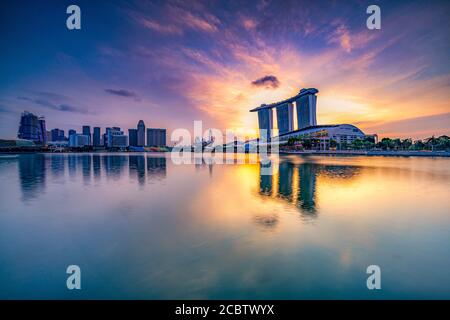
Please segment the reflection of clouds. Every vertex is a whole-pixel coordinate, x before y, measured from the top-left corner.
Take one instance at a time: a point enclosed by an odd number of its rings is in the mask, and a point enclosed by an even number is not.
[[[272,215],[258,215],[254,216],[254,220],[257,225],[262,227],[265,230],[274,230],[277,226],[279,222],[279,220],[278,215],[274,214],[270,214]]]
[[[318,172],[321,176],[322,175],[326,176],[330,178],[343,179],[349,179],[354,177],[360,174],[361,170],[361,167],[344,165],[324,165],[319,168]]]

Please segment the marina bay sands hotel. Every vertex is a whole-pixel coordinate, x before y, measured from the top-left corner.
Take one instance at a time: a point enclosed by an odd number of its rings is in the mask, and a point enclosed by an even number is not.
[[[306,89],[301,89],[298,94],[288,99],[278,102],[270,104],[263,104],[256,108],[250,110],[250,112],[257,112],[260,132],[260,140],[270,142],[274,134],[273,125],[273,109],[276,109],[276,114],[278,126],[278,139],[281,143],[292,137],[312,138],[320,140],[320,149],[328,149],[330,144],[331,138],[339,144],[343,142],[352,143],[355,139],[359,139],[363,140],[366,136],[360,129],[353,125],[347,124],[317,125],[316,111],[318,90],[314,88],[308,88]],[[297,124],[298,128],[294,128],[294,103],[295,103],[297,118]],[[377,135],[368,135],[372,137],[376,143]]]

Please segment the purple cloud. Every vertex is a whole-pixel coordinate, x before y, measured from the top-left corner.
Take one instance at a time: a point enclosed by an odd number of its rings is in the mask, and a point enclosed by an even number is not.
[[[59,111],[66,112],[84,113],[86,112],[84,109],[80,108],[64,103],[60,103],[40,98],[32,98],[25,96],[19,96],[18,98],[19,100],[28,101],[41,106],[51,109]]]
[[[261,78],[252,81],[252,85],[258,87],[264,87],[268,89],[275,89],[279,87],[280,83],[276,76],[270,75],[268,75]]]
[[[105,92],[109,93],[109,94],[127,98],[133,98],[137,101],[139,101],[140,100],[138,95],[135,92],[123,89],[105,89]]]

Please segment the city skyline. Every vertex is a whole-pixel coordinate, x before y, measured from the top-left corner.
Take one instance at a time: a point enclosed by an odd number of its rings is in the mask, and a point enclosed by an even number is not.
[[[212,5],[201,1],[190,3],[171,1],[161,4],[138,1],[101,3],[79,1],[83,17],[81,30],[70,31],[65,28],[65,5],[43,1],[32,5],[42,14],[36,16],[26,3],[8,3],[2,11],[3,37],[10,45],[0,53],[0,66],[4,71],[0,79],[0,137],[16,138],[19,115],[25,110],[45,116],[49,128],[60,128],[66,132],[87,122],[92,126],[134,128],[136,119],[147,119],[148,126],[167,128],[169,133],[176,128],[192,128],[193,120],[202,120],[205,128],[244,128],[251,132],[257,133],[258,121],[248,110],[261,104],[275,102],[297,93],[299,87],[319,87],[321,108],[317,112],[317,123],[354,123],[367,134],[376,133],[380,136],[423,138],[433,135],[449,134],[450,128],[450,68],[448,57],[450,37],[446,20],[450,10],[443,0],[426,3],[377,1],[382,13],[382,30],[368,30],[365,26],[367,2],[326,3],[328,10],[321,10],[321,1],[306,5],[301,1],[261,1],[244,5],[233,0]]]

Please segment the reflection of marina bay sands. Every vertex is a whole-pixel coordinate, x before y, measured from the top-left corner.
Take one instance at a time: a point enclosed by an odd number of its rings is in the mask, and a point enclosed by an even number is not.
[[[250,110],[250,112],[257,112],[260,133],[259,136],[262,141],[270,141],[274,136],[273,110],[275,109],[278,129],[278,138],[281,143],[285,142],[290,138],[310,138],[320,140],[320,149],[328,149],[330,146],[330,141],[333,140],[338,144],[344,143],[351,143],[357,139],[363,140],[367,137],[360,129],[353,125],[345,124],[317,125],[316,107],[318,90],[314,88],[302,89],[298,94],[288,99],[278,102],[270,104],[263,104],[256,108]],[[294,128],[294,109],[296,113],[297,128]],[[377,135],[370,135],[371,139],[377,140]]]
[[[314,163],[306,162],[308,163],[295,164],[289,161],[284,161],[279,164],[278,174],[270,175],[260,174],[260,194],[266,196],[279,198],[296,205],[301,211],[304,216],[315,217],[318,211],[318,205],[316,197],[317,185],[317,181],[318,177],[333,179],[350,179],[356,176],[360,171],[359,167],[343,165],[334,165]]]

